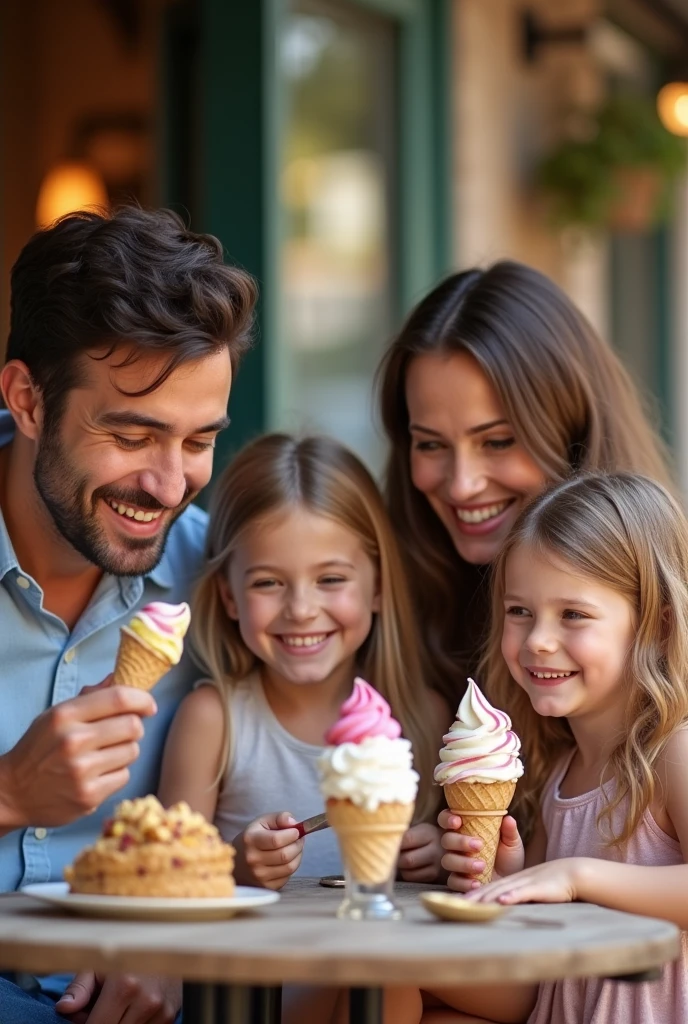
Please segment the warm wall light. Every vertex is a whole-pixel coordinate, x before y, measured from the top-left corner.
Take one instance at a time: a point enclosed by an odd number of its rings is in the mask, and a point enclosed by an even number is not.
[[[666,128],[674,134],[682,136],[688,136],[688,82],[671,82],[663,87],[660,91],[657,98],[657,106],[659,117]]]
[[[102,178],[89,164],[77,161],[66,161],[55,166],[45,175],[40,188],[36,209],[36,220],[39,227],[47,227],[64,214],[91,207],[108,207],[108,197]]]

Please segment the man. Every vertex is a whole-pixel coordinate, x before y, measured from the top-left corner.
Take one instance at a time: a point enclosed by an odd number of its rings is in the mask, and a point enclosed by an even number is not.
[[[202,554],[206,516],[191,503],[211,477],[215,437],[227,424],[226,411],[233,370],[248,341],[256,292],[250,276],[224,265],[218,240],[189,232],[174,214],[126,208],[109,217],[83,213],[71,215],[30,239],[13,268],[10,337],[0,385],[6,409],[0,411],[0,696],[0,886],[7,891],[28,883],[61,879],[64,866],[96,835],[118,799],[155,792],[164,737],[176,706],[195,676],[188,656],[149,693],[109,685],[121,627],[141,605],[156,599],[176,603],[189,598]],[[179,985],[159,979],[103,978],[80,974],[57,1005],[60,1012],[93,1024],[162,1024],[173,1019],[179,1007]],[[30,993],[36,1016],[27,1016],[24,993],[0,983],[3,1020],[11,1018],[12,999],[17,998],[16,1017],[24,1023],[58,1020],[45,994],[58,996],[64,983],[46,979]]]

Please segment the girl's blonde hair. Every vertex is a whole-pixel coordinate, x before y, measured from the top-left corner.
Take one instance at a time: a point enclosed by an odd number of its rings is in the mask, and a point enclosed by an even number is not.
[[[629,601],[636,613],[636,633],[627,657],[624,684],[627,688],[624,727],[601,775],[610,772],[618,785],[599,818],[613,846],[622,844],[632,835],[653,798],[657,783],[656,762],[671,735],[688,720],[688,523],[679,505],[662,486],[640,475],[621,473],[612,475],[592,474],[567,481],[536,499],[521,514],[495,565],[491,632],[482,666],[482,678],[491,701],[507,710],[522,741],[525,774],[517,787],[513,808],[527,833],[535,818],[545,783],[562,751],[575,745],[567,719],[543,717],[535,712],[526,693],[512,679],[501,654],[506,564],[514,548],[524,545],[540,556],[564,562],[572,571],[615,590]],[[611,826],[611,812],[627,798],[628,810],[621,833],[614,835]]]
[[[457,682],[473,672],[484,640],[489,600],[485,567],[468,564],[459,555],[424,494],[413,485],[410,472],[411,441],[405,383],[412,361],[426,355],[450,356],[465,352],[474,358],[493,387],[519,442],[552,484],[582,472],[638,472],[671,487],[666,452],[647,415],[637,391],[619,359],[558,285],[531,267],[503,260],[486,269],[472,269],[448,277],[420,302],[385,355],[378,372],[382,421],[391,447],[387,471],[387,496],[391,519],[409,568],[424,647],[426,681],[455,702]]]
[[[260,663],[242,640],[237,623],[228,616],[221,597],[220,580],[228,578],[230,560],[247,527],[287,509],[301,507],[337,522],[357,535],[378,573],[381,606],[369,635],[358,655],[357,669],[388,700],[413,748],[415,765],[421,776],[416,811],[417,821],[431,818],[436,809],[437,797],[431,783],[436,757],[436,738],[432,736],[426,688],[421,675],[416,628],[401,558],[381,496],[369,472],[353,454],[334,440],[319,436],[296,439],[284,434],[271,434],[252,442],[239,453],[216,483],[211,504],[206,567],[196,591],[191,640],[195,653],[219,690],[246,677]],[[231,722],[226,718],[224,764],[229,753]]]

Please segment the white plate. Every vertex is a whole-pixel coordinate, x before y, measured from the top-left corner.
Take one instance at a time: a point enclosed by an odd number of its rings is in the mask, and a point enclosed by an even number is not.
[[[264,906],[279,900],[279,893],[261,888],[237,886],[234,896],[221,898],[177,898],[112,896],[70,893],[67,882],[29,884],[20,891],[34,898],[72,913],[94,917],[159,920],[208,920],[229,918],[244,911]]]

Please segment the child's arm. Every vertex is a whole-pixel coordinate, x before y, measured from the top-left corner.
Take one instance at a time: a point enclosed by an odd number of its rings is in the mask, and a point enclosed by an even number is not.
[[[582,857],[556,860],[529,869],[517,875],[493,882],[471,895],[473,899],[501,902],[507,904],[530,902],[561,902],[581,900],[632,913],[669,920],[684,930],[688,928],[688,864],[655,867],[620,863],[592,858]],[[666,809],[678,837],[685,860],[688,849],[688,731],[683,731],[673,736],[666,748],[658,767],[666,797]]]
[[[188,694],[181,703],[170,728],[165,746],[158,795],[164,806],[168,806],[180,800],[185,800],[193,810],[202,813],[210,822],[214,819],[219,789],[224,717],[220,693],[212,686],[204,685]]]
[[[224,718],[221,695],[213,686],[207,685],[194,690],[184,698],[170,728],[165,748],[158,795],[165,807],[179,800],[185,800],[193,810],[200,812],[210,821],[214,820],[221,779],[221,762],[224,734]],[[232,840],[236,850],[234,874],[238,883],[280,889],[300,864],[303,844],[296,831],[287,826],[297,823],[287,811],[276,814],[267,814],[250,823],[242,833]]]

